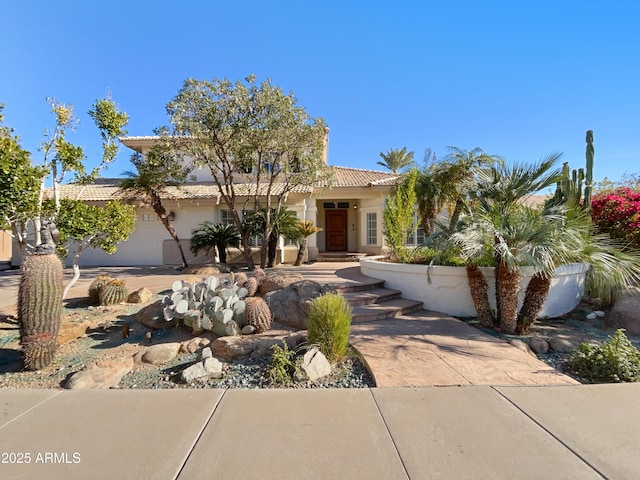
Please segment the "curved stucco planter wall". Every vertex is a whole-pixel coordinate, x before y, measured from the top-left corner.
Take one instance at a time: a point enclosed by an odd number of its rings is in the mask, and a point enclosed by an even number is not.
[[[378,260],[383,257],[368,257],[360,260],[361,271],[365,275],[383,280],[387,288],[401,290],[403,298],[422,301],[425,309],[461,317],[475,317],[476,313],[469,291],[466,274],[466,269],[462,267],[434,266],[392,263]],[[541,317],[558,317],[571,311],[576,307],[584,295],[585,279],[589,264],[576,263],[559,266],[554,272],[548,297],[540,313]],[[489,286],[489,298],[491,306],[495,310],[495,287],[494,268],[482,267],[482,272]],[[535,271],[530,267],[522,267],[521,272],[521,288],[518,300],[521,306],[527,284]]]

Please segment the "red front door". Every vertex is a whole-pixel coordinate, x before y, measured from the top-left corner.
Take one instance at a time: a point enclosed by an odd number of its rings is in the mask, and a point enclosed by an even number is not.
[[[326,247],[327,251],[347,251],[347,210],[327,210],[325,219],[326,221],[326,235],[327,243]]]

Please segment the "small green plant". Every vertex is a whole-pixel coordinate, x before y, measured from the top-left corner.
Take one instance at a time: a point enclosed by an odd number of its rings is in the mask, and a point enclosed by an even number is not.
[[[271,347],[273,352],[270,364],[267,371],[268,378],[273,384],[284,385],[290,385],[293,381],[299,371],[299,367],[296,358],[296,354],[295,350],[289,350],[288,346],[286,342],[282,342],[281,346],[276,344]]]
[[[329,294],[317,298],[312,302],[309,315],[308,332],[308,340],[310,344],[317,345],[319,349],[330,362],[336,362],[344,358],[348,346],[352,316],[351,306],[345,298],[338,294]]]
[[[624,333],[624,329],[618,329],[610,340],[601,345],[594,345],[583,343],[579,346],[570,359],[569,364],[570,369],[578,375],[593,383],[615,383],[640,381],[640,352],[629,340]]]

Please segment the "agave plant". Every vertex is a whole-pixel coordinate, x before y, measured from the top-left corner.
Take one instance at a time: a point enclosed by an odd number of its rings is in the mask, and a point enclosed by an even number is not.
[[[193,329],[194,333],[199,333],[205,330],[210,330],[219,335],[237,335],[244,322],[245,299],[248,290],[231,282],[221,282],[216,276],[211,276],[198,282],[189,282],[182,280],[175,281],[172,285],[172,293],[163,297],[162,302],[163,313],[165,320],[181,319],[185,325]]]

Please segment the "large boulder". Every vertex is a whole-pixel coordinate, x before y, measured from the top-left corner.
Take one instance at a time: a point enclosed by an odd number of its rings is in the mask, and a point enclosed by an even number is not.
[[[335,289],[329,285],[322,285],[317,282],[309,280],[303,280],[292,284],[281,290],[274,291],[267,293],[264,297],[272,312],[274,320],[283,324],[305,331],[308,327],[308,322],[310,307],[314,299],[326,294],[335,292]]]
[[[131,357],[108,359],[100,359],[88,365],[82,370],[74,374],[65,382],[64,387],[68,389],[104,389],[113,388],[117,386],[123,377],[133,369],[133,361]]]
[[[170,321],[166,321],[163,315],[161,301],[159,300],[139,310],[136,315],[136,320],[146,326],[155,329],[163,329],[175,327],[178,323],[177,317]]]
[[[152,291],[145,287],[143,287],[131,293],[130,293],[127,299],[127,303],[148,303],[153,299],[154,295]]]
[[[640,335],[640,315],[637,313],[640,312],[640,288],[632,287],[631,290],[621,295],[612,308],[610,312],[606,317],[604,321],[604,327],[615,329],[624,328],[627,334],[636,335]]]
[[[300,273],[285,271],[275,271],[273,272],[269,272],[260,285],[259,290],[260,294],[264,295],[269,292],[283,289],[294,283],[304,280],[304,278]]]

